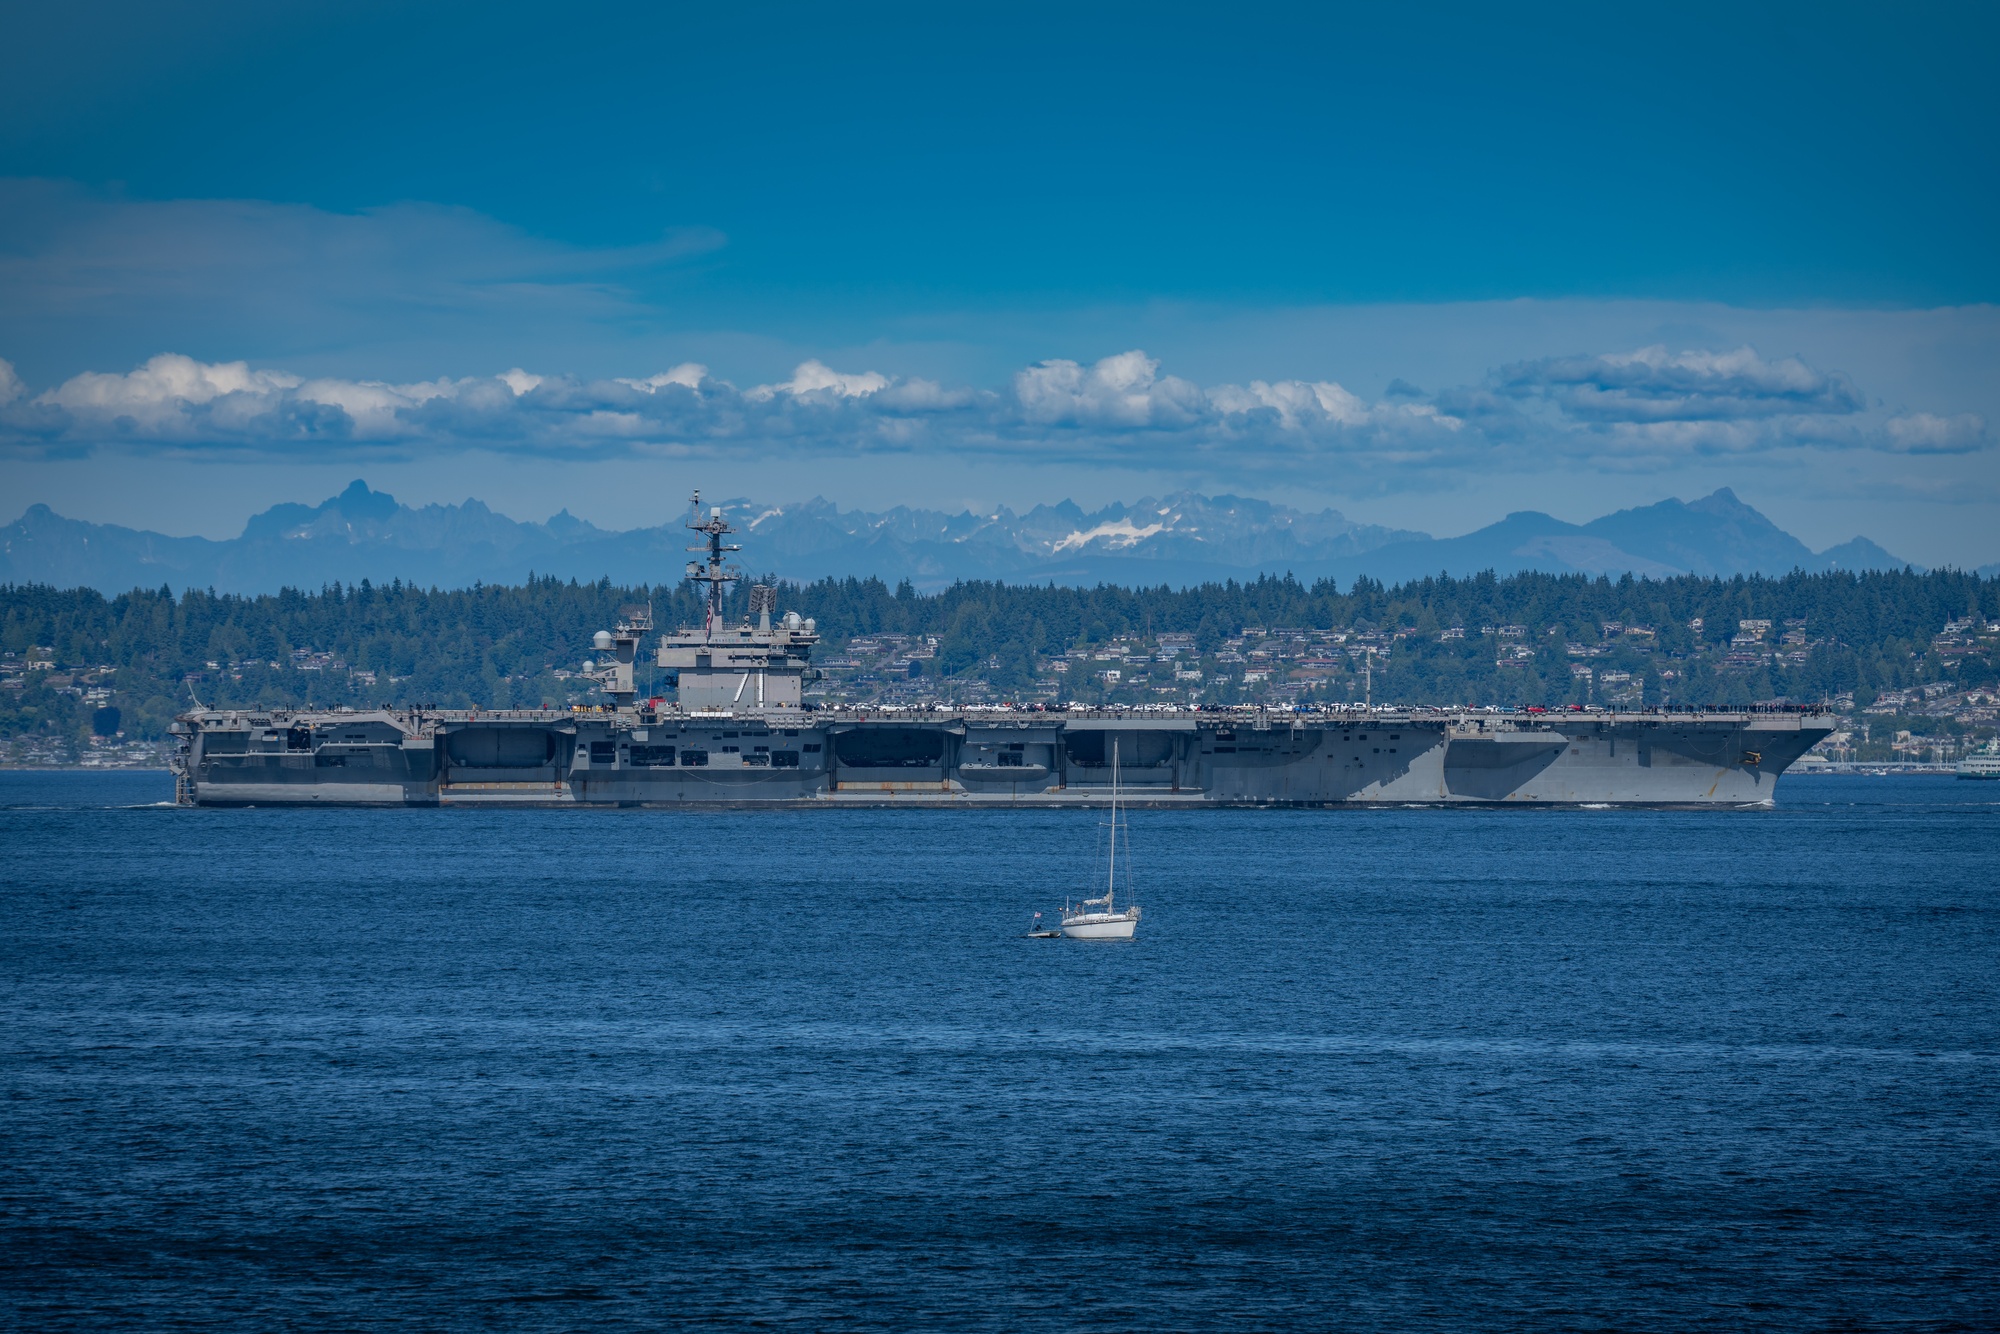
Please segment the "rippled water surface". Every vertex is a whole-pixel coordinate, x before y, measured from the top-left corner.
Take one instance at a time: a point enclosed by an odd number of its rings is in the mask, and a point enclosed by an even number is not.
[[[1027,940],[1023,929],[1088,870],[1096,817],[1086,812],[173,811],[164,775],[0,774],[0,1311],[18,1327],[1021,1329],[1993,1329],[2000,1320],[2000,1022],[1995,858],[2000,786],[1939,779],[1787,778],[1773,811],[1192,811],[1133,815],[1144,925],[1129,945]]]

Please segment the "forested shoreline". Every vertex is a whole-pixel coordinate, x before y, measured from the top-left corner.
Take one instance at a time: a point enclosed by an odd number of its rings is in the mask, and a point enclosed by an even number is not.
[[[1649,580],[1531,574],[1425,579],[1391,588],[1363,578],[1347,589],[1281,577],[1182,589],[959,584],[933,595],[853,577],[780,587],[780,606],[816,617],[829,655],[854,636],[902,636],[929,644],[928,673],[940,692],[976,679],[1001,696],[1048,688],[1053,661],[1094,646],[1152,644],[1162,635],[1187,642],[1186,661],[1207,663],[1206,698],[1251,698],[1249,674],[1227,671],[1262,635],[1290,629],[1322,632],[1314,669],[1274,682],[1292,698],[1340,698],[1349,677],[1365,669],[1376,703],[1561,703],[1577,697],[1580,654],[1608,679],[1619,667],[1647,703],[1722,704],[1778,699],[1810,702],[1946,682],[1961,689],[1995,682],[1993,638],[1984,629],[2000,619],[2000,581],[1952,571]],[[118,595],[37,585],[0,585],[0,661],[9,687],[0,701],[0,734],[87,734],[96,711],[112,706],[128,736],[153,738],[196,697],[207,705],[427,703],[498,708],[565,701],[591,636],[629,608],[648,605],[662,628],[697,620],[700,606],[685,586],[648,588],[536,578],[520,585],[437,590],[391,582],[249,597],[157,588]],[[1744,651],[1745,624],[1768,623],[1769,651]],[[1061,682],[1064,697],[1086,697],[1080,672]],[[730,613],[746,605],[739,587]]]

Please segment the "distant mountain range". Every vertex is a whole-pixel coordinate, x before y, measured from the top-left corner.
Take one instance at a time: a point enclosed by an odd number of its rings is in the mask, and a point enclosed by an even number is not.
[[[1312,514],[1260,500],[1184,493],[1086,512],[1071,502],[982,515],[898,508],[879,514],[841,510],[822,499],[794,505],[722,502],[741,531],[747,568],[804,581],[828,575],[874,575],[931,590],[962,578],[1070,584],[1178,585],[1288,571],[1303,579],[1372,577],[1392,583],[1444,572],[1460,576],[1485,570],[1654,576],[1902,568],[1906,563],[1861,536],[1817,554],[1725,489],[1689,504],[1673,499],[1577,525],[1525,511],[1464,536],[1439,540],[1422,533],[1353,523],[1331,509]],[[394,579],[444,587],[519,582],[531,573],[635,584],[672,582],[684,566],[689,537],[679,522],[615,533],[561,512],[545,523],[512,521],[478,502],[410,508],[359,481],[321,505],[281,504],[252,518],[239,538],[217,541],[70,520],[39,504],[0,531],[0,581],[95,587],[112,594],[138,586],[207,587],[240,594]]]

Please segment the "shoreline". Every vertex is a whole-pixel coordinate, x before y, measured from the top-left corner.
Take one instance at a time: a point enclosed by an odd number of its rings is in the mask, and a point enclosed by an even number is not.
[[[1788,778],[1811,776],[1841,777],[1956,777],[1955,765],[1900,765],[1830,764],[1804,768],[1787,768],[1781,777]],[[29,765],[0,763],[0,772],[35,773],[90,773],[171,774],[172,770],[165,766],[55,765]]]
[[[1788,778],[1804,776],[1852,777],[1924,777],[1935,776],[1956,777],[1956,765],[1907,765],[1829,764],[1829,765],[1787,769],[1782,776]]]
[[[74,773],[162,773],[171,774],[172,770],[164,766],[54,765],[0,764],[0,772]]]

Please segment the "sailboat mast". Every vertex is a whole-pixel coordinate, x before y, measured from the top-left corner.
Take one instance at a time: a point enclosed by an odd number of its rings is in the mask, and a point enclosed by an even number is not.
[[[1112,763],[1112,789],[1110,835],[1110,854],[1108,860],[1107,894],[1104,902],[1107,914],[1114,910],[1113,897],[1115,893],[1116,860],[1118,829],[1119,762],[1118,740],[1114,735]]]

